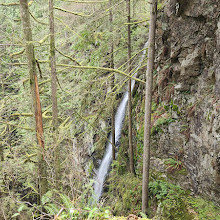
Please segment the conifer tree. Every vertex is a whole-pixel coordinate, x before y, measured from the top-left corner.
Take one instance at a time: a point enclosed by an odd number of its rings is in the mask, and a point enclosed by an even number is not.
[[[130,171],[133,174],[135,174],[134,163],[134,156],[132,138],[132,100],[131,81],[131,79],[129,79],[128,84],[128,117],[129,141],[129,147]],[[127,15],[128,31],[127,29],[128,35],[128,74],[132,75],[131,74],[132,67],[131,66],[131,30],[130,26],[131,20],[130,0],[127,0]]]
[[[111,34],[110,57],[110,68],[114,69],[114,47],[113,30],[113,11],[112,13],[113,0],[110,0],[109,3],[110,8],[109,13],[109,22],[110,28],[109,30]],[[113,94],[113,98],[112,103],[113,101],[112,108],[112,114],[111,123],[112,123],[111,127],[112,137],[112,159],[115,160],[115,126],[115,110],[114,105],[115,97]],[[111,84],[112,92],[114,92],[113,90],[114,86],[115,82],[114,84],[115,78],[114,73],[112,73]]]
[[[23,27],[23,31],[25,40],[25,47],[28,65],[29,75],[30,79],[30,83],[32,98],[32,102],[35,120],[36,126],[36,133],[37,141],[39,146],[38,153],[38,164],[39,186],[39,193],[40,197],[46,193],[47,191],[47,184],[48,186],[47,177],[46,164],[44,156],[45,151],[44,142],[44,137],[41,106],[40,100],[38,83],[36,69],[36,61],[34,51],[34,46],[32,36],[32,32],[28,5],[28,1],[26,0],[20,0],[20,9],[21,19]]]
[[[147,67],[146,78],[145,99],[145,116],[144,137],[144,142],[143,163],[143,172],[142,193],[142,212],[145,213],[147,212],[148,202],[148,189],[149,179],[150,157],[150,145],[151,123],[151,115],[152,95],[153,73],[154,60],[155,50],[155,31],[156,27],[157,5],[157,0],[152,0],[151,3],[150,19],[149,36],[148,60]]]
[[[52,113],[53,133],[53,138],[54,158],[54,162],[56,183],[56,187],[58,190],[60,183],[59,185],[60,177],[60,160],[59,156],[60,152],[59,151],[59,147],[57,143],[58,129],[58,116],[57,97],[57,85],[56,66],[55,46],[55,38],[54,19],[54,4],[53,0],[49,0],[49,16],[50,36],[50,59],[51,79],[51,89],[52,109]]]

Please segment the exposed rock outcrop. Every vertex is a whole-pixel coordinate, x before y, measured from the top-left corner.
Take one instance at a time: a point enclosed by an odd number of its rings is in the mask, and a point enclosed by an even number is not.
[[[177,118],[176,122],[172,123],[166,128],[164,128],[164,133],[157,136],[157,140],[154,144],[154,151],[161,157],[170,157],[182,151],[182,160],[186,167],[192,184],[187,187],[192,187],[194,192],[206,196],[220,205],[220,4],[219,0],[168,0],[164,2],[164,7],[158,16],[157,29],[157,66],[158,74],[154,92],[158,100],[168,103],[172,100],[178,107],[180,114],[177,116],[175,111],[172,112],[172,117]]]

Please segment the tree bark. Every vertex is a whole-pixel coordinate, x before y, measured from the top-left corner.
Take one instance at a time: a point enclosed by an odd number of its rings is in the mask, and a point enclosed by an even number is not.
[[[154,61],[155,49],[155,32],[156,28],[157,6],[157,0],[151,0],[151,5],[149,35],[148,59],[146,77],[146,87],[145,92],[146,90],[145,99],[145,117],[144,138],[144,142],[143,163],[143,171],[142,192],[142,212],[145,213],[147,212],[148,204],[148,189],[149,179],[150,157],[150,145],[151,123],[151,116],[152,94],[153,72]]]
[[[113,17],[112,8],[113,4],[112,1],[114,0],[110,0],[109,3],[109,7],[111,8],[109,12],[109,22],[110,28],[109,30],[111,34],[111,38],[110,53],[110,68],[114,69],[114,48],[113,31]],[[111,126],[112,138],[112,159],[115,160],[115,153],[116,149],[115,144],[115,109],[114,104],[115,100],[115,96],[113,96],[113,98],[112,103],[113,101],[112,108]],[[115,77],[113,72],[113,74],[111,80],[111,86],[112,92],[113,92]]]
[[[51,89],[52,109],[52,115],[53,135],[54,157],[55,178],[56,180],[56,188],[59,189],[60,187],[60,159],[59,154],[60,156],[60,151],[59,147],[57,143],[58,131],[58,116],[57,97],[57,85],[56,66],[55,47],[55,38],[54,19],[54,11],[53,9],[54,5],[53,0],[49,0],[49,16],[50,36],[50,58],[51,78]]]
[[[30,83],[32,98],[32,102],[34,113],[35,118],[36,134],[38,144],[40,148],[39,147],[38,156],[38,161],[39,183],[39,193],[40,197],[47,192],[47,187],[48,183],[47,180],[46,163],[44,159],[44,151],[45,153],[44,144],[44,137],[43,130],[42,115],[38,84],[36,70],[36,61],[34,53],[34,47],[32,39],[32,32],[29,13],[28,5],[28,1],[26,0],[20,0],[20,9],[21,17],[23,28],[24,35],[26,46],[26,54],[28,62],[28,66],[30,78]]]
[[[0,145],[0,161],[4,161],[4,154],[3,145]]]
[[[131,79],[129,79],[128,84],[128,118],[129,136],[129,157],[130,161],[129,162],[130,168],[130,172],[133,174],[135,174],[134,163],[133,144],[132,141],[132,103],[131,98],[132,100],[131,83]],[[131,74],[131,69],[132,71],[131,64],[131,33],[130,26],[131,20],[130,4],[130,0],[127,0],[127,14],[128,32],[128,74]]]

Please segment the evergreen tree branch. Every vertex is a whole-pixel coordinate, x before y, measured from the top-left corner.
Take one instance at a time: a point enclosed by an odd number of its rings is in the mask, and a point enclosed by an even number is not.
[[[45,36],[39,41],[38,41],[41,45],[43,43],[51,36],[49,34]]]
[[[105,10],[107,12],[113,8],[119,5],[125,1],[123,0],[117,3]]]
[[[24,53],[25,49],[23,48],[22,50],[11,54],[10,53],[10,57],[12,57],[20,55]]]
[[[143,20],[129,23],[124,23],[124,25],[128,25],[139,24],[150,20],[147,19],[145,19]]]
[[[118,73],[122,75],[124,75],[129,78],[137,81],[143,83],[144,83],[146,82],[137,78],[133,77],[130,75],[124,72],[117,69],[107,68],[103,67],[87,66],[77,66],[65,64],[57,64],[57,66],[60,66],[69,68],[84,69],[90,69],[101,70],[109,72],[113,72]]]
[[[82,119],[86,122],[87,122],[89,126],[90,126],[94,129],[98,131],[99,134],[100,132],[100,135],[106,139],[110,144],[112,144],[111,141],[109,141],[108,137],[101,131],[95,126],[91,123],[84,117],[79,113],[76,111],[74,112]],[[59,81],[59,80],[57,76],[57,81],[59,86],[61,90],[71,96],[73,95],[67,91],[63,89]],[[101,109],[103,109],[102,107]],[[96,119],[95,120],[96,122]]]
[[[49,25],[49,24],[41,21],[36,18],[35,17],[30,11],[29,9],[29,13],[34,20],[38,23],[45,25]]]
[[[120,69],[126,65],[129,61],[130,60],[132,60],[134,58],[140,53],[146,49],[147,48],[144,48],[142,49],[135,54],[128,60],[119,67],[118,69]]]
[[[68,30],[72,32],[76,35],[81,39],[84,40],[79,34],[71,29],[70,26],[65,23],[62,19],[55,16],[55,20],[56,19],[62,23],[66,28]]]
[[[35,131],[35,129],[28,127],[21,126],[13,124],[8,122],[0,121],[0,123],[6,124],[12,126],[26,130]]]
[[[46,79],[48,80],[45,80],[39,83],[39,86],[51,81],[51,79]]]
[[[36,58],[36,63],[39,71],[40,77],[41,80],[42,78],[42,73],[39,62]]]
[[[12,65],[16,66],[29,65],[27,63],[9,63]],[[48,63],[51,61],[47,60],[38,60],[39,63]]]
[[[70,0],[62,0],[60,1],[68,2],[81,3],[104,3],[108,2],[108,0],[100,1],[84,1]]]
[[[0,3],[0,6],[18,6],[20,4],[17,2],[13,2],[15,3]]]
[[[71,60],[80,66],[82,65],[78,62],[78,61],[71,57],[67,55],[66,55],[63,53],[57,48],[55,48],[57,52],[64,56],[65,57]]]
[[[63,12],[69,13],[75,15],[83,17],[89,17],[93,15],[93,14],[88,15],[76,12],[73,12],[62,8],[56,7],[54,7],[54,9],[59,10]]]

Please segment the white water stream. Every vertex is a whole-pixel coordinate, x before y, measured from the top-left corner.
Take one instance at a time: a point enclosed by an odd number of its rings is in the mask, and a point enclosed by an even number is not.
[[[106,147],[106,151],[99,168],[97,172],[97,175],[95,179],[94,188],[94,193],[93,197],[95,201],[99,201],[100,198],[102,194],[104,182],[111,164],[112,160],[112,144],[108,142]],[[121,135],[121,131],[123,124],[124,119],[128,100],[128,92],[126,92],[123,97],[119,106],[118,105],[117,111],[115,117],[115,143],[117,143],[120,139]],[[148,45],[147,41],[144,46],[144,49],[141,57],[140,58],[139,63],[137,67],[134,71],[134,72],[141,67],[142,64],[146,54],[146,49]],[[131,89],[133,90],[135,84],[135,80],[132,80]],[[111,143],[112,140],[112,134],[110,134],[109,139]],[[134,77],[138,74],[136,73],[135,72]]]

